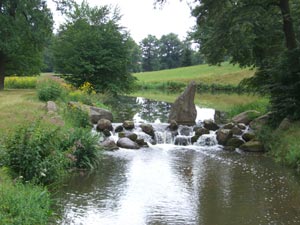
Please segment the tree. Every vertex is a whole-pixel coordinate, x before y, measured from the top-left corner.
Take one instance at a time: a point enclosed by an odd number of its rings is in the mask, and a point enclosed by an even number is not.
[[[231,63],[247,66],[256,67],[257,71],[254,77],[242,83],[271,95],[271,109],[274,113],[274,119],[278,121],[287,116],[293,119],[300,119],[300,97],[298,93],[300,86],[300,52],[297,45],[300,39],[299,35],[300,21],[300,4],[298,0],[198,0],[198,4],[192,11],[193,15],[197,18],[197,24],[193,36],[196,41],[200,44],[201,51],[205,56],[207,61],[212,64],[218,64],[228,58],[230,59]],[[156,2],[163,2],[166,0],[159,0]]]
[[[129,92],[134,79],[128,71],[129,59],[130,54],[128,47],[128,35],[118,24],[120,18],[117,8],[113,12],[108,6],[94,7],[90,7],[85,1],[80,4],[75,3],[71,11],[66,13],[67,17],[67,22],[61,26],[60,30],[54,41],[54,62],[56,71],[62,74],[65,79],[77,87],[81,85],[85,82],[91,83],[99,93],[108,91],[115,94],[120,93]]]
[[[32,74],[38,74],[42,65],[42,54],[43,48],[47,40],[50,36],[52,32],[52,15],[45,2],[41,0],[0,0],[0,32],[1,36],[0,43],[0,90],[4,90],[4,84],[5,76],[15,74],[19,75]]]
[[[146,71],[153,71],[158,70],[160,69],[159,58],[159,43],[158,39],[154,36],[153,35],[149,35],[141,41],[140,45],[142,52],[142,62],[143,70]]]
[[[160,58],[161,69],[168,69],[180,67],[180,63],[181,57],[183,50],[183,45],[182,43],[176,34],[172,33],[166,35],[164,35],[160,38],[159,42],[159,46]]]

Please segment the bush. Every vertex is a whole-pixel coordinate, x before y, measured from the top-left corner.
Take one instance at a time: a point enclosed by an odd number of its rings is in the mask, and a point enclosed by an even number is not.
[[[35,183],[48,184],[56,181],[65,174],[65,170],[67,163],[67,159],[62,151],[58,147],[60,139],[59,134],[59,129],[51,126],[48,124],[42,124],[39,120],[38,122],[21,126],[16,131],[6,138],[5,145],[6,152],[5,153],[5,165],[9,167],[16,176],[22,176],[25,181],[32,181]]]
[[[97,153],[99,149],[98,144],[99,137],[97,135],[93,135],[89,129],[77,128],[72,130],[67,134],[67,132],[64,137],[64,141],[62,142],[60,147],[63,149],[68,149],[68,156],[71,160],[71,167],[90,169],[97,165],[97,160],[98,158]]]
[[[51,214],[50,205],[51,205],[50,196],[47,190],[38,186],[29,185],[25,185],[18,183],[13,185],[10,183],[1,181],[0,190],[0,220],[1,224],[10,225],[44,225],[48,224],[48,220]]]
[[[40,80],[37,85],[37,90],[38,98],[42,101],[47,101],[52,100],[54,101],[60,97],[63,91],[63,88],[59,82],[53,79],[49,78],[45,78],[41,80]]]
[[[31,89],[36,88],[37,81],[37,77],[7,77],[5,80],[5,88],[18,89]]]

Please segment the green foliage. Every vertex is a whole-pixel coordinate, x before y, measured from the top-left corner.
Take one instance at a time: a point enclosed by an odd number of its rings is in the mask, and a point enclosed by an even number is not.
[[[53,79],[49,78],[45,78],[40,80],[37,85],[37,90],[38,98],[42,101],[47,101],[52,100],[54,101],[60,97],[62,93],[63,89],[60,83]]]
[[[80,103],[77,105],[71,105],[71,104],[66,107],[64,111],[64,119],[72,126],[70,127],[86,128],[90,127],[90,124],[89,117],[87,109],[85,109]]]
[[[37,77],[17,77],[13,76],[15,77],[7,77],[5,80],[5,87],[11,89],[31,89],[36,88],[37,82]]]
[[[73,167],[85,169],[90,169],[94,168],[97,164],[98,160],[98,156],[97,152],[99,151],[98,142],[99,137],[97,135],[93,135],[90,131],[90,129],[76,128],[69,132],[69,134],[66,134],[64,138],[64,142],[61,143],[61,147],[64,149],[68,149],[68,155],[71,160],[71,166]]]
[[[5,165],[9,167],[16,176],[20,176],[24,178],[24,181],[32,181],[36,183],[48,184],[56,181],[65,174],[65,169],[67,162],[62,151],[57,148],[60,140],[58,128],[54,127],[49,124],[43,124],[39,121],[35,122],[37,123],[21,125],[16,131],[6,138],[5,143]]]
[[[160,69],[159,54],[159,41],[156,37],[152,35],[149,35],[141,41],[140,46],[142,53],[142,63],[143,71],[155,71]]]
[[[42,188],[38,186],[19,184],[21,183],[14,184],[14,185],[7,181],[2,181],[0,187],[0,218],[1,224],[10,225],[44,225],[48,224],[48,221],[51,214],[50,205],[51,203],[49,194],[47,190]]]
[[[42,65],[42,60],[41,53],[46,42],[52,33],[52,15],[50,11],[47,7],[45,1],[39,0],[6,1],[0,1],[0,31],[1,35],[0,44],[0,78],[1,78],[7,75],[16,74],[20,75],[33,74],[38,74]],[[0,79],[0,88],[1,90],[3,87],[2,79]]]
[[[116,9],[113,14],[108,6],[96,7],[90,7],[85,1],[80,5],[74,3],[72,12],[67,14],[68,22],[63,25],[55,39],[53,48],[54,52],[54,63],[57,72],[61,73],[66,80],[76,87],[81,86],[84,82],[88,82],[92,84],[97,92],[127,93],[131,91],[134,78],[128,73],[129,57],[130,53],[127,45],[128,36],[118,24],[120,18]]]
[[[241,104],[232,106],[228,112],[228,117],[231,118],[234,116],[246,111],[250,110],[254,110],[258,111],[262,115],[266,113],[268,111],[269,103],[268,99],[260,98],[262,99],[257,100],[257,101],[246,104]],[[257,115],[254,116],[257,117]]]
[[[156,82],[150,83],[139,83],[137,86],[138,89],[147,90],[157,90],[171,92],[179,92],[183,90],[186,86],[186,84],[184,83],[168,81],[167,82],[163,82],[155,83]]]

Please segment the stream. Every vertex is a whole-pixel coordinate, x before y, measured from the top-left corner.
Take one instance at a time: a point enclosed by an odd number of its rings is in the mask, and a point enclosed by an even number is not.
[[[300,188],[299,177],[295,176],[291,170],[282,167],[263,154],[247,153],[240,151],[228,152],[223,150],[215,141],[213,132],[196,143],[183,146],[174,145],[172,141],[166,141],[166,138],[154,145],[150,144],[148,148],[142,148],[138,150],[122,149],[112,152],[104,152],[99,167],[90,173],[80,172],[66,180],[55,196],[57,200],[57,211],[58,217],[55,224],[90,225],[202,225],[229,225],[300,224]],[[166,125],[170,104],[163,102],[158,102],[140,98],[128,98],[120,99],[114,106],[117,114],[116,122],[120,122],[126,119],[133,119],[135,123],[146,122],[151,123],[158,128]],[[196,121],[200,122],[206,119],[213,119],[215,110],[197,107],[198,115]]]

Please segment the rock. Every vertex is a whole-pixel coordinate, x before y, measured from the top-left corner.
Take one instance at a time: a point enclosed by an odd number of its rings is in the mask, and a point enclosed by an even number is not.
[[[139,145],[133,141],[126,137],[122,137],[124,138],[120,138],[117,142],[117,146],[122,147],[120,148],[133,149],[139,149]]]
[[[46,104],[46,111],[49,113],[53,113],[57,112],[57,108],[56,103],[52,101],[48,101]]]
[[[260,141],[256,140],[252,140],[250,141],[245,143],[239,147],[241,150],[249,152],[262,152],[264,151],[264,147],[262,143]]]
[[[252,132],[247,132],[242,135],[243,140],[245,140],[247,142],[254,139],[256,137],[254,133]]]
[[[233,134],[231,130],[229,129],[219,129],[216,133],[217,136],[216,136],[218,143],[222,145],[226,145],[227,141],[231,138],[232,138]]]
[[[118,135],[119,139],[120,138],[126,137],[126,133],[124,132],[119,132]]]
[[[149,135],[153,138],[154,136],[154,130],[152,125],[150,124],[141,124],[140,126],[143,132]]]
[[[243,112],[237,115],[232,118],[232,121],[237,124],[239,123],[243,123],[247,125],[249,125],[249,124],[252,120],[260,115],[261,114],[257,111],[253,110],[250,110]]]
[[[234,126],[231,130],[234,135],[241,135],[243,132],[241,129],[236,126]]]
[[[224,146],[223,150],[224,149],[226,151],[231,151],[229,152],[235,151],[236,148],[233,146]]]
[[[170,123],[168,127],[169,130],[172,131],[176,131],[178,129],[178,125],[176,121],[174,120],[172,120],[168,123]]]
[[[113,116],[111,112],[107,110],[91,106],[89,106],[89,116],[91,123],[95,124],[101,119],[106,119],[110,121],[113,121]]]
[[[136,141],[138,137],[137,134],[131,132],[127,132],[125,135],[125,137],[126,137],[135,142]]]
[[[237,137],[233,137],[231,138],[226,142],[226,146],[231,146],[235,148],[237,148],[241,146],[241,145],[245,143],[243,140]]]
[[[241,123],[238,123],[237,126],[239,128],[242,130],[245,130],[247,128],[245,124]]]
[[[195,135],[200,137],[201,136],[204,134],[209,134],[210,132],[208,129],[200,127],[195,127],[194,129]]]
[[[191,138],[191,142],[192,144],[198,141],[198,140],[200,136],[198,135],[196,135]]]
[[[100,119],[97,123],[97,127],[95,128],[99,131],[102,131],[107,130],[112,131],[113,129],[112,125],[110,120],[104,119]]]
[[[219,129],[219,126],[212,120],[204,120],[203,123],[204,128],[206,128],[206,129],[215,131]]]
[[[115,141],[114,141],[110,139],[106,139],[105,141],[101,143],[101,146],[105,149],[103,150],[107,150],[111,151],[119,149],[120,148],[116,145]]]
[[[101,119],[106,119],[110,121],[113,121],[113,116],[111,112],[107,110],[96,107],[83,104],[82,104],[78,102],[70,101],[69,103],[68,101],[68,106],[75,107],[85,111],[89,114],[89,118],[92,124],[97,124],[97,122]]]
[[[221,128],[226,129],[231,129],[235,126],[234,123],[228,123],[226,124]]]
[[[288,130],[292,124],[291,120],[287,119],[289,118],[284,118],[281,122],[277,129],[280,130]]]
[[[115,132],[118,133],[123,131],[124,130],[123,126],[119,125],[121,126],[117,126],[115,129]]]
[[[270,112],[268,113],[263,115],[257,118],[250,122],[252,123],[248,124],[251,126],[249,127],[255,130],[259,130],[263,127],[262,126],[266,125],[269,120],[272,113]]]
[[[170,123],[173,119],[174,120],[179,124],[184,125],[195,125],[195,122],[197,114],[196,108],[194,103],[194,99],[196,91],[196,84],[195,82],[191,82],[185,90],[177,99],[173,104],[169,115],[169,121]]]
[[[144,139],[137,139],[135,142],[141,147],[150,147],[147,145],[149,144],[145,142]]]
[[[111,132],[108,130],[106,129],[101,132],[107,137],[111,136]]]
[[[123,127],[127,130],[132,130],[135,126],[134,127],[134,122],[132,121],[127,120],[123,122]]]

